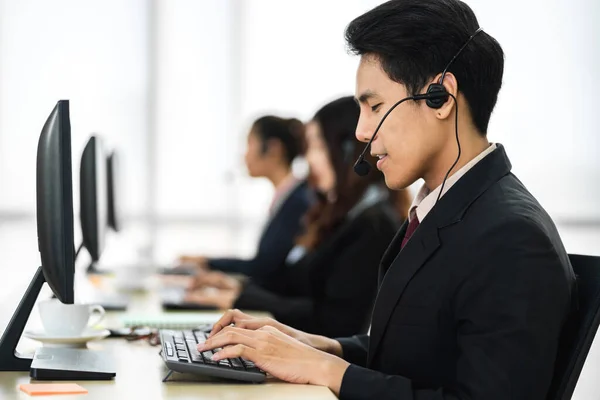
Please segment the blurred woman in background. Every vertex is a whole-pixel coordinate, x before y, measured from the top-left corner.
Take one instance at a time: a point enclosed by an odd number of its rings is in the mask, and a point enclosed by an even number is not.
[[[288,254],[283,267],[265,281],[257,282],[253,279],[240,280],[220,273],[205,273],[198,276],[196,282],[198,288],[188,293],[186,301],[202,305],[212,305],[223,309],[234,308],[269,311],[279,321],[302,330],[334,337],[366,332],[377,288],[378,262],[400,225],[400,219],[380,173],[375,171],[366,177],[358,177],[353,170],[353,164],[364,147],[354,137],[359,115],[359,108],[352,97],[344,97],[328,104],[318,111],[307,125],[306,134],[308,148],[306,156],[310,169],[310,183],[318,191],[318,201],[304,216],[305,230],[296,240],[296,245]]]
[[[182,256],[179,261],[195,264],[199,269],[210,269],[230,273],[243,274],[259,281],[273,273],[282,265],[293,246],[295,238],[300,233],[301,219],[309,208],[314,197],[306,181],[296,179],[292,172],[292,162],[299,156],[303,155],[306,148],[303,123],[296,119],[285,119],[274,116],[265,116],[254,121],[248,136],[245,163],[251,177],[268,179],[276,190],[269,209],[269,218],[261,235],[255,255],[252,259],[226,258],[208,258],[200,256]]]

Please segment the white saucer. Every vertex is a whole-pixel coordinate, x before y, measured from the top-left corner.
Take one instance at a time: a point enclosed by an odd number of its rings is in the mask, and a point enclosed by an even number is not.
[[[73,337],[62,337],[48,334],[42,330],[26,331],[23,333],[25,337],[41,342],[42,342],[44,347],[52,347],[85,348],[88,341],[103,339],[111,334],[107,329],[96,329],[88,328],[83,331],[81,335]]]

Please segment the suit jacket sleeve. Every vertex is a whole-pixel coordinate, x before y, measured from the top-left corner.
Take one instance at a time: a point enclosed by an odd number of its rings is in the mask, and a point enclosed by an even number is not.
[[[353,365],[347,369],[342,382],[340,399],[417,399],[421,400],[448,399],[484,399],[488,400],[515,399],[544,399],[551,380],[560,331],[570,305],[570,279],[566,276],[558,255],[547,236],[529,223],[520,221],[512,224],[507,223],[482,238],[481,242],[471,247],[471,253],[465,261],[472,263],[470,272],[456,289],[451,299],[457,325],[457,338],[459,349],[457,360],[457,386],[423,390],[417,383],[402,376],[387,374]]]
[[[217,258],[209,260],[209,264],[212,269],[234,274],[242,274],[259,279],[263,279],[283,265],[288,254],[294,244],[295,238],[299,231],[302,217],[308,208],[309,202],[305,195],[296,193],[294,197],[289,198],[287,202],[276,215],[262,236],[255,256],[251,259],[227,258]]]
[[[357,335],[347,338],[337,338],[336,340],[341,344],[342,348],[342,355],[343,359],[351,363],[362,367],[366,366],[367,356],[368,351],[369,337],[366,333],[362,335]]]

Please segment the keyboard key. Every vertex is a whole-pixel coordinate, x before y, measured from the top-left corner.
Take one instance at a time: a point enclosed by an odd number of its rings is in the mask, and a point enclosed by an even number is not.
[[[203,351],[202,354],[203,358],[207,359],[211,359],[213,355],[213,352],[209,350],[207,351]]]
[[[170,357],[174,356],[174,353],[173,346],[168,342],[165,343],[166,353],[168,357]]]
[[[194,363],[199,363],[203,364],[205,363],[202,357],[198,354],[199,355],[191,355],[191,362]]]
[[[191,350],[192,348],[197,350],[197,347],[198,345],[195,340],[193,341],[188,341],[190,340],[186,341],[187,347]]]
[[[203,358],[195,346],[196,346],[195,342],[193,345],[189,346],[189,353],[191,361],[195,363],[203,363]]]
[[[204,358],[204,363],[208,365],[216,365],[214,366],[218,365],[218,362],[215,361],[209,358],[210,359]]]
[[[204,363],[203,357],[202,357],[200,353],[196,352],[197,353],[191,353],[190,351],[190,360],[194,363]]]
[[[204,344],[206,340],[205,338],[196,338],[196,342],[199,344]]]
[[[204,332],[200,332],[198,331],[193,333],[195,333],[195,338],[198,343],[203,343],[206,341],[207,337],[207,336]]]
[[[220,366],[227,367],[231,367],[231,365],[228,359],[225,359],[218,361],[218,363]]]
[[[231,358],[229,360],[234,369],[244,370],[245,369],[240,359],[236,358]]]
[[[191,331],[184,331],[183,333],[186,341],[192,341],[196,342],[196,338],[193,332]]]
[[[262,372],[259,368],[255,367],[250,367],[246,369],[249,372],[262,373]]]
[[[245,366],[247,368],[251,368],[255,367],[255,365],[252,361],[241,358],[242,362]]]
[[[185,344],[181,344],[177,343],[175,346],[175,349],[179,351],[179,350],[184,351],[186,351],[186,347]]]
[[[174,338],[174,344],[177,345],[183,345],[184,343],[183,339],[178,338]]]

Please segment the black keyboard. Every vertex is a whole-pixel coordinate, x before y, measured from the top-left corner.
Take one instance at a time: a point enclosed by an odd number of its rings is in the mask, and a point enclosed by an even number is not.
[[[200,352],[196,349],[199,343],[204,343],[208,335],[207,331],[201,330],[187,330],[183,331],[167,330],[161,330],[159,331],[162,348],[162,356],[168,368],[176,372],[199,374],[214,377],[244,381],[257,382],[262,382],[266,379],[266,374],[255,366],[251,361],[240,358],[225,359],[217,362],[211,359],[212,355],[221,349],[216,349],[208,351]]]

